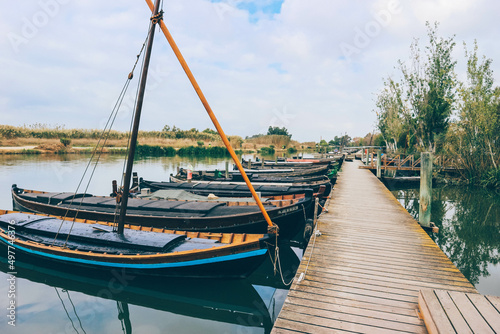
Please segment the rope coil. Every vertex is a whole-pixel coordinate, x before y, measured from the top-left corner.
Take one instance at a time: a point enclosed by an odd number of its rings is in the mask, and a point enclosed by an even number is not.
[[[158,14],[152,16],[151,19],[152,23],[155,24],[156,24],[163,19],[163,13],[164,13],[162,9]]]

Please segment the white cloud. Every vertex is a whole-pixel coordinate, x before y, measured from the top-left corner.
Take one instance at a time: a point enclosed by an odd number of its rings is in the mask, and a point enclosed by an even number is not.
[[[482,53],[493,59],[494,73],[498,77],[500,56],[496,41],[500,29],[496,17],[500,4],[492,0],[472,1],[394,1],[286,0],[271,13],[262,10],[274,2],[266,0],[257,2],[253,13],[252,1],[227,0],[219,2],[204,0],[174,0],[165,2],[165,21],[226,132],[246,136],[260,132],[271,124],[287,127],[294,138],[303,141],[334,137],[347,131],[352,136],[362,136],[373,129],[376,115],[372,112],[375,94],[381,87],[383,78],[395,73],[397,59],[408,59],[410,43],[414,37],[420,38],[423,46],[426,41],[425,21],[439,21],[441,36],[456,35],[457,49],[456,56],[463,72],[462,39],[470,45],[475,37]],[[114,103],[145,37],[150,13],[145,2],[126,0],[117,3],[96,1],[32,0],[19,2],[1,2],[0,7],[0,63],[0,102],[2,123],[17,125],[36,123],[64,124],[68,127],[99,127]],[[151,67],[156,70],[147,93],[141,124],[142,129],[159,130],[165,124],[202,129],[212,126],[202,106],[161,33],[157,31]],[[59,3],[52,16],[42,5]],[[122,129],[128,128],[128,121],[121,118],[117,125]],[[14,35],[21,37],[16,45],[11,41]],[[43,23],[44,12],[48,20]]]

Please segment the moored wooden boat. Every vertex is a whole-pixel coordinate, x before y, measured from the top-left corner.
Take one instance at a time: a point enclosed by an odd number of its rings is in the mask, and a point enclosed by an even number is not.
[[[324,175],[293,176],[284,175],[278,174],[280,175],[271,174],[273,175],[262,175],[258,173],[246,173],[252,183],[256,184],[259,183],[307,183],[319,181],[328,181],[328,177]],[[244,182],[241,174],[237,173],[232,173],[226,178],[222,175],[219,174],[215,175],[204,173],[192,173],[192,180],[230,182]],[[187,181],[188,174],[186,169],[181,168],[175,176],[177,180]]]
[[[259,209],[254,203],[246,202],[228,202],[194,201],[136,198],[129,198],[126,219],[128,224],[175,230],[207,232],[246,233],[266,233],[267,225]],[[108,196],[95,196],[88,194],[76,194],[67,192],[57,193],[23,189],[13,185],[11,190],[13,202],[16,209],[25,211],[111,222],[115,221],[115,215],[117,204],[116,198]],[[287,237],[292,237],[298,232],[305,222],[304,213],[306,217],[311,211],[312,203],[312,190],[289,196],[281,199],[273,199],[266,205],[268,214],[280,229],[280,236]]]
[[[303,191],[306,189],[312,189],[314,193],[318,192],[320,187],[325,187],[324,196],[328,196],[330,193],[332,188],[332,184],[328,178],[319,181],[305,182],[259,182],[255,181],[251,183],[255,186],[271,186],[269,187],[278,186],[285,186],[294,187]],[[220,185],[218,186],[229,185],[243,185],[246,184],[242,181],[208,181],[198,180],[190,182],[186,180],[182,180],[175,177],[171,176],[170,181],[174,183],[184,183],[205,184]]]
[[[254,161],[247,161],[243,158],[241,162],[245,168],[252,168],[256,166],[263,168],[277,168],[275,167],[282,168],[309,168],[316,167],[319,165],[334,165],[338,163],[334,161],[327,160],[329,161],[324,161],[318,160],[318,162],[308,161],[296,161],[292,162],[286,161],[269,161],[265,160],[264,162],[260,161],[252,162]]]
[[[273,244],[273,235],[257,234],[231,234],[186,232],[128,226],[121,235],[112,231],[112,224],[80,219],[63,219],[59,217],[14,211],[0,210],[0,242],[17,256],[24,256],[32,260],[37,259],[45,263],[51,263],[69,267],[101,269],[105,270],[124,269],[130,274],[152,276],[181,277],[245,277],[255,269],[265,258],[268,245]]]
[[[251,169],[246,169],[245,172],[249,175],[264,175],[288,177],[302,176],[306,176],[323,175],[327,173],[330,167],[329,165],[322,165],[303,168],[262,168],[258,165],[254,166],[253,164]],[[206,172],[206,174],[216,174],[213,172]],[[229,173],[240,173],[235,171]],[[221,174],[220,170],[218,174]]]
[[[146,188],[153,192],[162,189],[181,189],[196,194],[207,196],[213,194],[217,196],[236,197],[247,197],[252,195],[245,184],[237,183],[239,184],[229,183],[222,184],[220,183],[210,183],[188,182],[177,183],[164,181],[151,181],[140,178],[139,183],[139,187],[142,189]],[[283,184],[275,185],[265,184],[263,185],[254,185],[255,190],[261,194],[261,196],[273,196],[277,195],[282,196],[286,196],[303,193],[305,190],[310,189],[314,191],[313,196],[321,199],[327,197],[331,190],[331,185],[310,188],[302,186],[287,185]]]

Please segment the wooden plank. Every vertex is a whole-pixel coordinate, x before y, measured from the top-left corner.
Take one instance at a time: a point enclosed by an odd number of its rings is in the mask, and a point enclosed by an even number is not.
[[[321,300],[302,298],[290,297],[289,302],[294,305],[296,305],[314,308],[326,311],[336,312],[340,314],[348,314],[352,316],[369,317],[371,318],[407,324],[414,325],[421,327],[423,324],[421,320],[417,316],[415,312],[411,316],[396,314],[389,312],[385,312],[378,310],[380,309],[373,310],[352,306],[333,303],[328,303]]]
[[[295,298],[319,300],[323,302],[331,304],[354,307],[364,310],[370,310],[382,312],[389,313],[396,316],[401,315],[407,317],[411,317],[416,316],[415,307],[411,308],[404,308],[388,306],[384,305],[365,302],[358,300],[348,299],[337,296],[327,296],[314,294],[309,291],[305,292],[296,290],[289,293],[288,298]]]
[[[327,290],[335,293],[336,291],[341,292],[356,294],[379,298],[388,299],[412,303],[416,301],[415,297],[410,294],[406,294],[399,292],[395,293],[394,291],[383,291],[379,289],[368,289],[361,287],[354,287],[328,282],[316,282],[307,280],[300,284],[304,287],[308,286],[322,288],[323,290]]]
[[[409,309],[416,310],[418,300],[416,296],[414,302],[410,302],[400,301],[388,298],[384,298],[348,292],[331,290],[301,285],[295,289],[304,292],[310,292],[319,295],[318,297],[326,296],[331,297],[336,297],[370,303],[377,305],[383,305],[387,306],[405,308]]]
[[[455,330],[453,326],[448,318],[433,290],[429,289],[419,291],[418,304],[428,331],[431,334],[454,334]]]
[[[500,311],[500,297],[498,296],[485,296],[489,301],[496,309],[499,313]]]
[[[442,280],[446,282],[453,281],[461,285],[470,286],[470,282],[457,271],[450,272],[440,269],[447,269],[442,267],[430,268],[412,267],[408,266],[394,265],[379,263],[375,261],[368,263],[356,262],[355,260],[351,261],[340,256],[336,258],[335,267],[340,269],[343,268],[347,270],[360,271],[369,273],[370,272],[377,272],[389,274],[395,274],[404,275],[410,278],[416,279],[421,278],[433,278]],[[321,261],[315,261],[316,267],[320,267],[322,263]],[[330,263],[327,261],[322,264],[326,264]]]
[[[375,332],[376,328],[380,332],[386,330],[404,331],[414,333],[425,333],[426,331],[425,327],[421,325],[410,324],[372,317],[323,309],[319,309],[312,306],[314,303],[311,305],[305,305],[305,306],[293,304],[292,310],[297,313],[318,318],[327,318],[332,326],[338,326],[339,321],[343,323],[343,329],[346,329],[355,331],[362,330],[368,327]],[[346,323],[352,323],[349,327],[345,326]]]
[[[351,275],[338,273],[339,274],[332,274],[330,273],[326,274],[312,270],[310,268],[307,273],[307,278],[312,281],[316,281],[316,277],[326,277],[330,280],[336,281],[339,284],[367,284],[374,289],[382,289],[385,291],[390,291],[390,289],[394,289],[394,291],[401,290],[405,290],[414,295],[418,293],[421,288],[413,284],[409,284],[404,281],[400,283],[392,282],[389,284],[383,280],[378,280],[367,278],[355,277]],[[324,281],[327,283],[329,281]]]
[[[388,284],[394,283],[407,284],[412,284],[421,288],[428,288],[449,289],[455,287],[463,291],[472,292],[476,292],[472,285],[463,284],[447,284],[440,282],[434,281],[420,280],[411,280],[402,276],[393,278],[391,275],[377,275],[374,273],[369,273],[352,270],[341,270],[334,268],[323,268],[324,272],[338,273],[346,275],[351,275],[355,277],[359,277],[369,279],[384,281]],[[310,264],[309,267],[314,270],[316,267]]]
[[[448,293],[448,291],[440,290],[434,290],[434,292],[438,298],[442,307],[446,313],[449,319],[453,319],[452,324],[455,329],[456,333],[461,334],[471,334],[472,332],[469,327],[467,323],[463,318],[460,312]]]
[[[490,334],[494,334],[494,333],[490,326],[486,322],[465,294],[453,291],[450,291],[449,294],[451,298],[468,324],[471,329],[473,333]],[[454,317],[450,320],[454,323]]]
[[[372,264],[380,269],[399,268],[405,267],[410,271],[434,273],[440,275],[448,277],[459,277],[463,278],[463,276],[457,268],[453,266],[442,265],[438,266],[433,266],[425,265],[425,263],[413,263],[415,262],[397,263],[392,259],[381,257],[360,258],[360,257],[351,255],[347,253],[337,253],[335,256],[335,262],[338,266],[348,264],[352,266],[364,266]]]
[[[466,294],[469,299],[473,304],[489,326],[497,333],[500,333],[500,314],[496,308],[492,305],[486,297],[478,294]]]
[[[394,330],[387,328],[380,327],[372,325],[368,325],[340,320],[334,319],[330,319],[325,317],[309,315],[292,311],[288,311],[282,315],[281,312],[279,317],[297,323],[303,323],[313,327],[319,326],[327,329],[326,333],[331,333],[337,331],[347,331],[359,333],[381,334],[400,333],[403,331]],[[315,330],[308,333],[317,333],[315,328]]]
[[[299,321],[289,320],[285,318],[279,318],[276,323],[271,333],[289,333],[290,329],[294,332],[305,333],[330,334],[332,333],[332,329],[327,327],[318,326],[314,324],[304,323]],[[352,331],[348,331],[337,329],[334,331],[337,333],[348,333],[352,334]],[[287,332],[283,331],[286,330]]]

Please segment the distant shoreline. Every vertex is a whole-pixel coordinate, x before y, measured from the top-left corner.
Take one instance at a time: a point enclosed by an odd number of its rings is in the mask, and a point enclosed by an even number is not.
[[[125,132],[111,131],[106,140],[99,140],[103,132],[98,130],[78,129],[50,128],[39,125],[17,127],[6,125],[0,125],[0,154],[74,154],[91,153],[98,143],[104,146],[104,153],[125,153],[129,138]],[[147,146],[149,151],[153,150],[159,152],[172,149],[176,151],[186,148],[194,147],[197,153],[209,152],[211,148],[225,148],[220,136],[215,131],[208,129],[201,131],[196,129],[186,130],[164,127],[168,130],[156,131],[139,131],[138,145]],[[265,153],[284,152],[293,153],[315,148],[316,144],[313,142],[301,143],[291,140],[290,136],[280,135],[257,135],[250,138],[243,138],[239,136],[229,136],[232,147],[240,152],[247,153]]]

